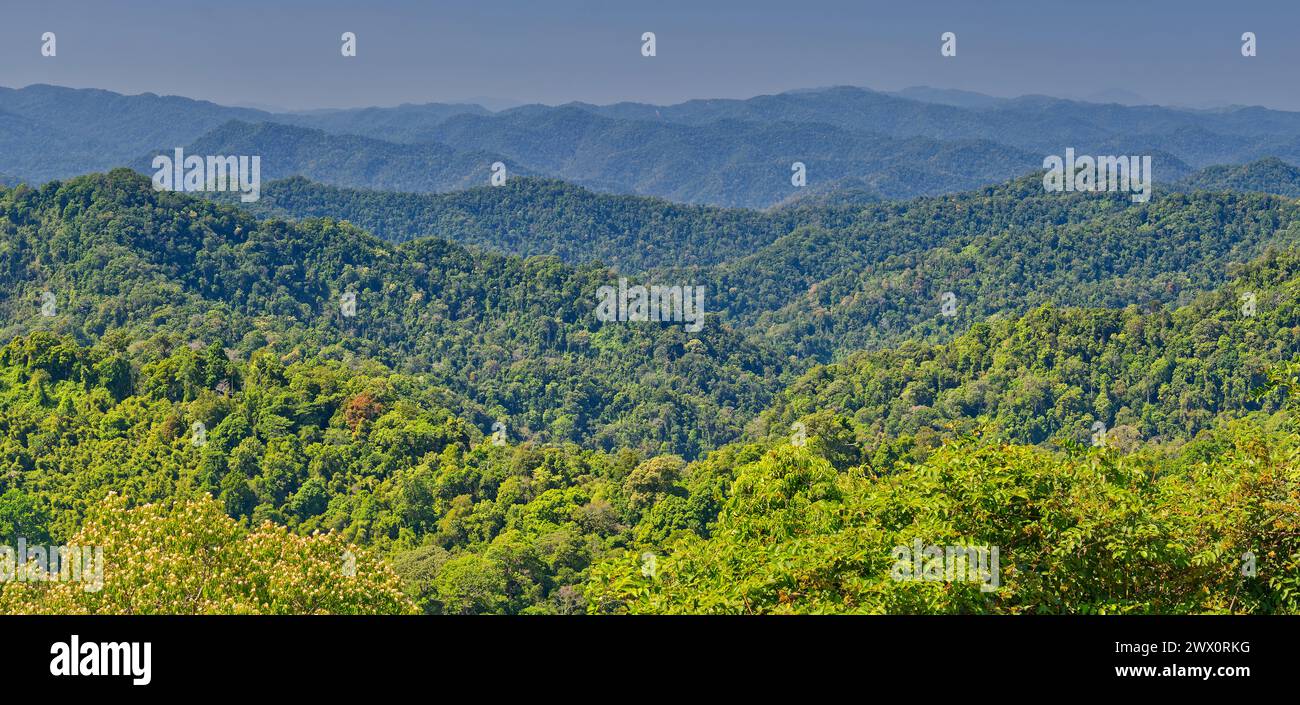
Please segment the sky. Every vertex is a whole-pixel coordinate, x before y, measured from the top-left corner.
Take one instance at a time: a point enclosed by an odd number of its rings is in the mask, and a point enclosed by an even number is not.
[[[35,83],[181,95],[231,105],[294,109],[466,101],[488,104],[638,101],[665,104],[706,97],[739,97],[842,84],[889,90],[921,85],[1009,96],[1040,94],[1080,98],[1127,94],[1157,104],[1197,106],[1240,104],[1300,110],[1300,0],[892,0],[471,0],[170,0],[0,0],[0,86],[19,87]],[[345,58],[340,52],[342,32],[357,34],[357,57]],[[1257,35],[1258,56],[1243,58],[1241,35],[1249,30]],[[941,33],[957,34],[957,56],[940,56]],[[57,56],[41,57],[41,35],[55,32]],[[641,56],[643,32],[656,34],[656,57]]]

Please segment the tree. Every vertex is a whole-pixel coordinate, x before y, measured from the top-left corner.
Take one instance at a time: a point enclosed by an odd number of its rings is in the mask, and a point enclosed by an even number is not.
[[[48,542],[50,538],[48,531],[49,516],[47,511],[39,505],[38,501],[28,493],[13,487],[0,495],[0,543],[11,546],[17,545],[19,538],[23,538],[29,544],[43,544]]]
[[[13,581],[0,587],[0,611],[9,613],[106,614],[322,614],[411,613],[416,608],[401,592],[397,577],[388,566],[360,547],[350,545],[335,534],[296,536],[270,524],[248,531],[224,514],[220,505],[209,499],[130,506],[124,497],[112,495],[94,506],[69,545],[103,549],[94,580],[43,582]]]

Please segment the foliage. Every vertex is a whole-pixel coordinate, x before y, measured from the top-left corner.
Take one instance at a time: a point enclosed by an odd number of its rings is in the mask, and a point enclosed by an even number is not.
[[[401,592],[396,575],[370,552],[349,544],[336,534],[297,536],[268,524],[249,531],[224,515],[219,504],[210,499],[129,506],[123,497],[112,495],[96,504],[68,545],[102,550],[102,582],[15,580],[0,586],[0,612],[54,614],[357,614],[411,612],[412,604]]]
[[[1108,449],[1064,458],[1035,448],[972,440],[950,443],[921,463],[902,465],[883,475],[864,468],[837,473],[825,459],[805,448],[782,446],[739,468],[730,495],[709,537],[687,534],[663,545],[652,575],[645,575],[635,552],[615,554],[594,568],[585,596],[592,612],[709,613],[1079,613],[1300,612],[1300,438],[1288,421],[1285,430],[1264,431],[1259,425],[1236,423],[1170,457],[1152,451],[1129,456]],[[998,589],[985,591],[981,582],[900,580],[892,575],[896,546],[910,547],[918,540],[925,545],[999,547]],[[1243,574],[1248,552],[1255,557],[1254,574]]]
[[[39,329],[69,334],[82,344],[100,341],[156,359],[185,344],[221,351],[241,359],[268,348],[286,359],[374,360],[398,371],[417,373],[463,397],[480,411],[475,423],[504,422],[511,436],[555,442],[575,441],[603,448],[630,446],[649,452],[676,452],[688,457],[739,436],[746,421],[763,408],[793,363],[710,318],[699,333],[688,333],[681,322],[604,325],[594,315],[597,288],[617,282],[616,273],[591,265],[575,269],[549,257],[521,259],[480,252],[429,237],[394,247],[348,225],[329,220],[260,222],[234,209],[178,194],[154,192],[146,178],[123,170],[33,189],[21,187],[0,194],[0,280],[11,295],[0,301],[0,333],[5,339]],[[339,304],[344,293],[356,294],[356,314],[347,316]],[[55,316],[41,315],[44,293],[57,297]]]
[[[769,216],[698,209],[675,210],[672,225],[694,235],[766,225],[772,243],[755,254],[701,269],[652,269],[647,278],[701,277],[719,304],[699,335],[670,324],[604,326],[594,319],[592,293],[618,272],[550,257],[514,258],[427,237],[393,245],[338,220],[264,221],[221,203],[153,191],[142,176],[124,170],[0,193],[0,389],[0,541],[99,542],[109,564],[104,591],[90,593],[68,584],[14,582],[0,590],[0,610],[31,612],[386,612],[538,614],[629,612],[1297,612],[1298,431],[1294,426],[1300,261],[1293,253],[1295,202],[1269,196],[1193,193],[1138,206],[1110,196],[1041,196],[1027,180],[963,196],[898,203],[798,205]],[[603,219],[639,230],[628,241],[656,232],[659,202],[589,197],[549,182],[525,181],[501,193],[520,200],[518,220],[556,242],[595,205],[620,211]],[[991,593],[970,582],[892,580],[893,550],[916,540],[935,545],[996,545],[1003,551],[1001,585]],[[517,221],[485,191],[435,203],[481,210],[480,236]],[[939,322],[924,292],[953,285],[975,298],[954,321]],[[1095,422],[1106,424],[1106,449],[1082,450]],[[357,293],[356,317],[338,308],[342,293]],[[54,316],[40,311],[44,291],[58,293]],[[1248,550],[1257,560],[1257,575],[1240,570]]]

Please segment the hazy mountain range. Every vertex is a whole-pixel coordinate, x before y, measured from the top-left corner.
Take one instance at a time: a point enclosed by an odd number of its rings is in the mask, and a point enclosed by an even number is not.
[[[758,208],[848,192],[854,202],[942,194],[1002,182],[1040,168],[1043,157],[1073,146],[1079,154],[1152,154],[1157,182],[1185,179],[1196,168],[1274,158],[1300,163],[1300,114],[1249,106],[1209,110],[1088,103],[1042,96],[998,98],[965,92],[915,87],[894,94],[843,86],[736,100],[694,100],[666,107],[639,103],[530,105],[494,112],[473,104],[432,104],[290,113],[275,113],[157,94],[126,96],[107,91],[36,85],[20,89],[0,88],[0,175],[38,182],[126,165],[148,172],[150,155],[183,146],[192,153],[261,154],[264,179],[301,175],[330,185],[403,191],[442,192],[487,183],[491,163],[502,161],[510,174],[554,177],[600,192],[657,196],[684,203]],[[807,187],[795,188],[790,179],[794,161],[807,165]]]

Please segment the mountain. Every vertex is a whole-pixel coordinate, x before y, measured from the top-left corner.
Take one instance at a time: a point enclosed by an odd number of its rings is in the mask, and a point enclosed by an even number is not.
[[[714,267],[707,275],[724,297],[719,301],[724,316],[780,349],[825,361],[849,351],[920,339],[943,339],[991,316],[1025,312],[1040,305],[1123,307],[1132,304],[1175,303],[1224,283],[1228,264],[1246,262],[1272,246],[1293,245],[1300,236],[1300,202],[1260,194],[1165,193],[1139,205],[1122,194],[1045,194],[1040,177],[1027,177],[1011,183],[970,193],[854,208],[807,211],[799,227],[755,253]],[[944,294],[953,293],[953,316],[942,316]]]
[[[1117,88],[1110,88],[1091,93],[1083,97],[1086,102],[1099,103],[1114,103],[1124,105],[1151,105],[1153,102],[1130,90]]]
[[[732,232],[765,232],[772,241],[754,253],[711,264],[647,266],[641,281],[705,287],[707,319],[703,332],[691,335],[681,324],[601,325],[594,317],[595,291],[620,277],[597,263],[570,267],[550,257],[524,259],[451,244],[437,232],[395,246],[333,219],[260,222],[237,209],[180,194],[153,192],[146,178],[120,171],[34,189],[10,189],[3,201],[12,242],[5,256],[11,294],[0,301],[4,336],[53,329],[89,342],[111,335],[165,351],[184,341],[215,341],[245,356],[265,347],[293,357],[324,348],[327,355],[371,358],[398,370],[423,374],[532,438],[668,449],[692,457],[738,435],[780,388],[780,381],[810,363],[914,341],[943,343],[982,321],[1026,313],[1040,305],[1121,307],[1183,302],[1222,284],[1231,265],[1298,242],[1300,203],[1260,194],[1169,193],[1137,205],[1121,194],[1046,194],[1035,176],[969,194],[845,207],[793,207],[774,214],[679,207],[648,199],[599,196],[551,182],[525,179],[427,203],[430,229],[459,228],[460,236],[509,249],[502,226],[541,237],[525,247],[553,250],[575,223],[602,221],[630,247],[664,231],[730,241]],[[340,295],[353,291],[361,311],[355,319],[339,316]],[[375,194],[324,191],[324,195],[373,207]],[[60,300],[57,317],[39,315],[46,290]],[[314,197],[320,189],[298,180],[283,185]],[[943,315],[944,292],[952,292],[953,316]]]
[[[1247,162],[1271,156],[1300,162],[1300,113],[1241,106],[1208,111],[1145,105],[1100,104],[1042,96],[996,99],[921,88],[890,94],[843,86],[818,90],[793,92],[738,100],[698,100],[667,107],[623,103],[612,106],[581,106],[605,115],[646,120],[651,119],[697,125],[723,120],[736,120],[769,124],[780,122],[821,123],[852,131],[867,131],[895,138],[923,137],[940,141],[985,140],[1038,155],[1038,167],[1044,154],[1061,154],[1069,146],[1081,154],[1143,154],[1156,156],[1158,181],[1170,182],[1181,178],[1193,169],[1215,164]]]
[[[477,150],[459,150],[437,143],[406,145],[353,135],[337,135],[318,130],[265,122],[254,124],[232,121],[206,134],[183,148],[187,154],[210,155],[257,155],[261,157],[261,179],[270,180],[298,175],[329,184],[354,187],[366,186],[397,191],[449,191],[490,183],[492,164],[499,161],[505,164],[509,174],[526,175],[531,172],[510,158]],[[142,173],[151,174],[153,153],[132,162]],[[158,152],[171,157],[171,149]]]
[[[1299,203],[1265,195],[1162,194],[1145,204],[1133,204],[1121,195],[1045,194],[1032,177],[1005,186],[956,196],[843,207],[794,207],[776,214],[682,207],[648,199],[596,195],[554,182],[523,179],[411,204],[392,195],[327,189],[297,179],[272,186],[262,207],[274,211],[297,198],[325,211],[351,201],[355,211],[396,218],[408,235],[445,236],[499,249],[576,254],[572,233],[580,223],[598,223],[596,252],[645,252],[619,264],[652,280],[706,285],[711,321],[704,335],[717,359],[696,382],[702,390],[724,390],[722,369],[739,369],[743,403],[727,416],[733,436],[768,396],[786,368],[775,351],[822,360],[907,340],[944,340],[991,316],[1006,316],[1046,304],[1120,307],[1181,300],[1221,284],[1228,265],[1296,241]],[[28,238],[52,237],[48,244],[10,250],[13,293],[6,301],[11,334],[51,324],[39,315],[40,285],[68,293],[66,330],[91,341],[118,327],[141,339],[172,328],[193,339],[214,340],[247,353],[266,343],[284,351],[339,337],[343,349],[403,369],[440,370],[438,380],[486,408],[498,404],[532,433],[548,434],[542,403],[471,382],[471,376],[507,374],[505,348],[523,341],[556,361],[531,373],[558,383],[557,392],[594,374],[639,379],[642,361],[605,359],[594,342],[614,335],[591,318],[594,290],[617,276],[592,264],[573,270],[543,259],[518,260],[423,237],[395,247],[332,221],[311,220],[288,230],[270,228],[233,209],[176,194],[154,193],[146,179],[116,173],[36,190],[10,191],[9,200],[41,213],[59,198],[82,204],[70,226],[79,229],[105,217],[130,231],[118,234],[98,224],[84,242],[40,234],[59,227],[55,210],[36,218],[37,226],[11,221]],[[573,421],[560,438],[598,438],[614,432],[612,406],[598,412],[584,403],[569,407]],[[363,303],[383,291],[375,316],[354,323],[329,314],[348,285]],[[686,345],[680,326],[614,326],[631,334],[618,345],[656,345],[638,335],[650,331]],[[704,437],[678,428],[671,447],[699,451]],[[954,292],[955,316],[941,316],[941,293]],[[538,276],[555,278],[544,292],[533,289]],[[694,252],[715,254],[684,267]],[[148,203],[162,212],[148,216],[140,209]],[[734,247],[744,234],[758,239]]]
[[[797,161],[806,165],[808,183],[826,183],[854,177],[885,197],[902,197],[967,188],[1016,176],[1041,166],[1041,157],[984,140],[941,141],[920,137],[900,139],[873,133],[852,131],[819,122],[784,121],[771,123],[742,122],[725,116],[703,125],[613,118],[580,107],[564,106],[554,109],[520,108],[491,117],[460,115],[425,133],[428,140],[511,155],[536,170],[598,191],[655,195],[679,202],[762,208],[799,192],[791,181],[792,167]]]
[[[1193,167],[1228,161],[1244,161],[1241,156],[1266,151],[1278,145],[1291,145],[1300,133],[1300,113],[1249,107],[1215,110],[1192,110],[1161,107],[1090,103],[1044,96],[1028,96],[998,100],[979,107],[932,103],[850,86],[842,86],[813,91],[803,91],[738,99],[694,100],[672,106],[633,104],[583,108],[616,117],[644,119],[655,113],[664,121],[696,125],[727,119],[768,124],[782,122],[827,124],[847,130],[877,133],[896,138],[923,137],[944,141],[982,139],[1040,154],[1059,154],[1068,146],[1080,153],[1112,153],[1098,150],[1104,145],[1136,135],[1130,140],[1139,153],[1162,148]],[[1210,139],[1186,142],[1178,149],[1169,149],[1170,136],[1190,129]],[[1220,142],[1227,142],[1236,156],[1224,159]]]
[[[689,321],[603,323],[594,315],[599,287],[618,284],[618,274],[599,266],[572,268],[546,256],[524,259],[471,249],[429,237],[395,246],[334,220],[260,221],[237,209],[183,194],[153,191],[149,179],[126,169],[40,187],[9,189],[0,194],[0,269],[5,293],[0,294],[0,339],[46,330],[85,342],[111,340],[146,357],[159,357],[185,345],[215,345],[245,359],[262,350],[284,359],[374,360],[396,370],[420,375],[458,395],[510,429],[510,437],[678,453],[689,458],[735,437],[771,397],[792,365],[788,358],[749,341],[716,318],[707,292],[699,332],[687,331]],[[692,281],[653,282],[691,286]]]
[[[1210,165],[1243,163],[1271,157],[1300,162],[1300,114],[1254,107],[1203,110],[1088,103],[1041,96],[983,100],[971,95],[922,88],[891,94],[851,87],[801,91],[737,100],[696,100],[668,106],[643,104],[523,106],[495,113],[473,104],[432,104],[296,113],[271,113],[180,98],[33,86],[0,90],[0,172],[35,182],[138,163],[141,155],[187,146],[245,153],[256,148],[274,148],[264,167],[277,176],[299,176],[350,187],[438,192],[484,183],[480,158],[511,165],[510,174],[558,178],[600,192],[656,196],[684,203],[764,208],[847,190],[852,201],[951,193],[999,183],[1041,168],[1044,156],[1073,148],[1080,154],[1152,155],[1156,180],[1168,184]],[[790,181],[795,161],[806,165],[807,187],[799,188]]]
[[[313,556],[353,543],[361,565],[377,565],[373,599],[309,604],[319,611],[406,611],[417,607],[428,614],[624,612],[1296,612],[1295,404],[1300,385],[1300,274],[1294,200],[1259,194],[1163,193],[1140,205],[1119,194],[1044,194],[1037,176],[965,194],[860,205],[795,205],[770,214],[675,206],[650,199],[602,196],[537,178],[429,200],[431,218],[461,207],[485,238],[511,213],[543,237],[604,208],[641,238],[668,208],[682,232],[707,233],[710,217],[742,230],[781,217],[796,225],[757,253],[708,266],[651,270],[637,280],[702,283],[708,292],[706,326],[599,323],[592,291],[620,276],[603,266],[508,256],[426,235],[395,245],[335,219],[270,220],[194,195],[154,191],[147,177],[126,169],[0,192],[0,524],[6,534],[135,546],[159,526],[190,536],[206,527],[263,552],[288,550],[334,587],[348,584]],[[891,578],[894,550],[915,540],[1004,549],[1000,590],[971,582],[931,584]],[[167,612],[194,608],[172,589],[89,592],[0,585],[0,611]],[[253,598],[183,560],[219,610]],[[956,317],[942,324],[925,287],[953,282],[961,295]],[[1238,556],[1257,551],[1264,580],[1243,580]],[[294,180],[279,185],[346,201],[352,195]],[[140,567],[118,579],[135,586],[152,574]],[[808,365],[816,350],[837,351],[831,364]],[[1137,574],[1120,565],[1145,553]]]
[[[425,196],[336,189],[298,179],[270,184],[254,212],[298,218],[331,215],[351,221],[396,242],[430,234],[515,255],[553,254],[571,263],[603,262],[625,272],[710,283],[717,309],[757,341],[825,362],[852,351],[916,339],[943,340],[990,316],[1023,313],[1043,304],[1116,307],[1180,302],[1223,283],[1227,267],[1297,241],[1300,204],[1284,198],[1179,188],[1159,192],[1146,204],[1133,203],[1126,194],[1061,194],[1044,192],[1039,175],[972,192],[906,201],[855,200],[847,190],[794,202],[769,212],[678,206],[654,199],[596,194],[554,181],[515,178],[502,187],[481,187],[461,193]],[[950,291],[957,307],[951,318],[941,316],[941,298]],[[1269,162],[1248,172],[1269,172]]]
[[[809,412],[832,413],[853,419],[859,438],[933,438],[978,431],[1023,444],[1089,444],[1098,422],[1111,432],[1110,443],[1131,449],[1141,442],[1183,442],[1227,418],[1282,408],[1282,397],[1260,397],[1254,392],[1267,384],[1271,370],[1300,352],[1300,260],[1294,247],[1266,251],[1262,256],[1232,269],[1229,284],[1194,297],[1187,305],[1175,308],[1073,308],[1045,305],[1018,317],[999,316],[974,324],[967,332],[937,345],[910,341],[891,349],[854,353],[837,362],[812,369],[780,394],[761,422],[780,433]]]
[[[363,136],[395,142],[412,142],[419,133],[433,128],[450,118],[460,114],[481,115],[491,114],[489,110],[477,104],[455,104],[429,103],[425,104],[404,104],[393,107],[376,107],[312,111],[303,113],[283,113],[275,115],[272,119],[277,122],[315,129],[334,134],[347,134]]]
[[[446,194],[411,194],[341,188],[317,184],[299,176],[265,185],[260,200],[246,207],[262,216],[276,215],[292,218],[330,217],[348,221],[393,243],[433,235],[520,256],[553,255],[569,263],[603,262],[627,273],[688,263],[709,265],[746,254],[767,245],[793,228],[792,220],[748,210],[679,205],[655,198],[600,194],[560,181],[527,177],[510,178],[502,186],[481,186]]]
[[[1207,168],[1180,181],[1174,188],[1186,191],[1249,192],[1265,193],[1300,198],[1300,169],[1279,159],[1270,157],[1242,165],[1218,165]]]
[[[926,86],[913,86],[890,94],[903,98],[922,102],[968,108],[986,108],[995,106],[1008,100],[975,92],[951,89],[939,89]]]
[[[269,118],[269,114],[242,108],[229,108],[208,102],[173,96],[160,96],[150,93],[128,96],[98,89],[77,89],[37,84],[20,89],[0,88],[0,171],[38,182],[129,165],[149,150],[182,146],[231,120],[259,121]]]
[[[229,107],[178,96],[160,96],[150,93],[127,95],[96,89],[77,89],[38,84],[19,89],[0,88],[0,172],[13,173],[37,182],[132,164],[142,153],[184,146],[234,120],[249,123],[271,122],[321,130],[335,134],[350,134],[398,141],[414,130],[427,129],[456,114],[488,112],[478,105],[436,104],[278,114],[256,109]]]

